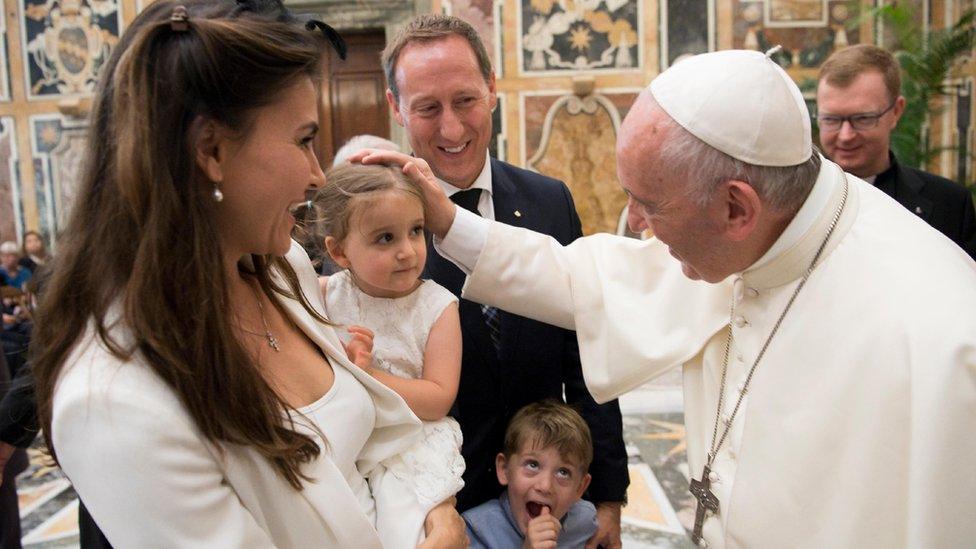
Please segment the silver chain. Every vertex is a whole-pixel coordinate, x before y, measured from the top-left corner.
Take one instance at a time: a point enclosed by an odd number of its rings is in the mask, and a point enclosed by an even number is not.
[[[719,450],[726,439],[758,365],[799,293],[804,286],[814,269],[836,227],[848,199],[849,182],[845,173],[845,181],[842,200],[830,223],[827,233],[805,273],[790,298],[783,311],[777,320],[748,373],[733,410],[717,443],[716,439],[723,409],[726,383],[729,353],[733,338],[732,333],[735,304],[734,297],[730,311],[725,348],[717,409],[710,451],[705,464],[710,468]]]

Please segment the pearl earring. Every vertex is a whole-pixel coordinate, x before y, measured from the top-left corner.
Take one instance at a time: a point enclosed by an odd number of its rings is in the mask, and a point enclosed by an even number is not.
[[[222,201],[224,197],[218,186],[215,183],[214,188],[212,195],[214,200],[218,203]]]

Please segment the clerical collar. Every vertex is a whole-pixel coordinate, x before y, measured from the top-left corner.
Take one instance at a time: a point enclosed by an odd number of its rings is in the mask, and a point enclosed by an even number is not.
[[[806,201],[780,237],[760,260],[740,275],[748,286],[757,289],[778,287],[800,278],[809,266],[823,240],[837,208],[842,203],[845,178],[850,184],[849,197],[834,234],[820,260],[826,259],[832,250],[848,231],[857,215],[858,207],[857,178],[844,173],[840,167],[823,158],[820,173]]]
[[[487,191],[490,197],[492,192],[490,158],[489,152],[485,152],[486,159],[482,170],[472,184],[468,189],[478,188]],[[439,178],[435,178],[448,197],[464,189],[459,188]]]
[[[836,183],[832,177],[825,177],[825,173],[830,171],[824,169],[825,158],[821,156],[821,169],[817,179],[807,198],[793,219],[784,231],[765,254],[747,270],[755,270],[765,265],[788,249],[794,246],[813,225],[827,204],[829,200]]]

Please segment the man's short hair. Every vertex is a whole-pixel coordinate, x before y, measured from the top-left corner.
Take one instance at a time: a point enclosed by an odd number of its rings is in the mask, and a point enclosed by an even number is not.
[[[593,458],[593,445],[590,429],[578,412],[564,403],[552,400],[546,400],[527,405],[518,411],[507,427],[504,440],[503,453],[508,460],[525,447],[542,449],[554,446],[564,460],[576,460],[581,470],[586,473]]]
[[[332,165],[337,166],[347,162],[350,157],[357,152],[365,148],[381,149],[400,152],[400,147],[395,143],[387,139],[377,136],[369,134],[362,134],[350,138],[336,151]]]
[[[20,248],[15,242],[9,241],[4,241],[0,246],[0,254],[11,254],[15,255],[20,256]]]
[[[489,82],[493,73],[490,59],[486,49],[477,32],[472,26],[460,18],[438,14],[422,14],[409,21],[394,37],[387,45],[382,54],[382,63],[389,87],[396,101],[399,101],[399,91],[395,76],[397,60],[403,48],[412,42],[430,42],[453,35],[458,35],[467,40],[475,54],[478,61],[480,70],[486,82]]]
[[[882,76],[891,102],[900,95],[901,78],[899,64],[892,54],[883,48],[868,44],[859,44],[842,49],[831,55],[822,65],[819,72],[818,81],[825,81],[832,86],[845,88],[851,84],[858,75],[870,71],[878,71]]]

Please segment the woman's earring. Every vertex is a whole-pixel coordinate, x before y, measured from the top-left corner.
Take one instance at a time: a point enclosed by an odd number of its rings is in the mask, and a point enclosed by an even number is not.
[[[218,186],[214,183],[214,189],[212,195],[214,200],[218,203],[222,201],[224,197]]]

